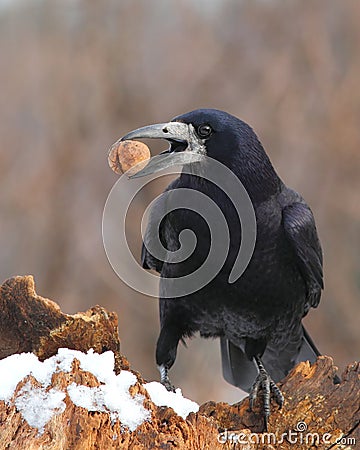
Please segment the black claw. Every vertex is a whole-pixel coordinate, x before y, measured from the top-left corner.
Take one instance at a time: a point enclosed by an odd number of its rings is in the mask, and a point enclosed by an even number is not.
[[[249,399],[250,409],[253,410],[254,403],[257,397],[258,392],[259,388],[259,383],[257,382],[258,378],[257,377],[252,387],[249,395]]]
[[[250,410],[253,410],[254,403],[258,396],[259,390],[263,391],[262,392],[263,402],[263,410],[265,432],[268,430],[268,420],[270,416],[270,405],[271,395],[272,393],[280,409],[283,405],[284,399],[283,395],[278,387],[268,374],[265,369],[260,359],[256,357],[255,361],[258,367],[259,372],[251,389],[249,396],[249,400]]]
[[[270,387],[271,391],[274,395],[276,401],[279,406],[279,409],[281,409],[283,405],[284,401],[284,399],[283,395],[281,391],[272,379],[270,382]]]
[[[268,432],[268,423],[269,415],[265,415],[264,413],[264,431],[267,432]]]
[[[163,386],[165,386],[166,389],[171,392],[175,392],[176,388],[172,384],[170,381],[168,374],[168,369],[164,366],[159,366],[160,377],[160,381]]]
[[[168,378],[167,380],[161,381],[161,385],[162,383],[168,391],[171,392],[175,392],[176,390],[175,386],[173,385],[172,384]]]

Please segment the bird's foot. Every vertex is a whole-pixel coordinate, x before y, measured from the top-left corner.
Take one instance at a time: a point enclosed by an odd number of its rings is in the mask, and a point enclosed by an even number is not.
[[[175,392],[175,388],[170,381],[168,374],[168,369],[163,365],[162,365],[158,367],[160,374],[160,382],[167,390],[171,392]]]
[[[250,409],[253,411],[254,403],[258,396],[259,390],[262,390],[263,404],[263,411],[265,431],[269,430],[268,429],[268,421],[270,414],[270,406],[271,394],[272,394],[280,409],[284,402],[284,398],[281,391],[266,371],[262,364],[259,358],[256,362],[259,372],[251,389],[249,396]]]

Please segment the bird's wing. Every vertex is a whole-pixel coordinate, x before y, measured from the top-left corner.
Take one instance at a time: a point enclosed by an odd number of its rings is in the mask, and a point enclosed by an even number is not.
[[[312,212],[308,206],[300,201],[288,205],[283,208],[282,215],[282,221],[286,237],[290,243],[295,255],[298,266],[306,285],[307,291],[307,300],[308,306],[317,307],[320,301],[321,291],[323,288],[322,250],[318,237],[314,219]]]
[[[166,241],[167,229],[170,225],[170,223],[166,217],[159,223],[159,218],[164,216],[166,209],[166,196],[160,196],[154,203],[151,209],[142,247],[141,256],[142,267],[146,269],[152,269],[160,273],[161,273],[164,261],[165,261],[167,252],[165,248],[161,249],[159,254],[160,258],[156,258],[147,250],[151,248],[151,244],[155,239],[160,238],[161,243],[166,246]],[[178,186],[179,180],[177,177],[167,188],[165,192],[174,189]]]
[[[305,314],[310,306],[314,307],[318,305],[323,286],[322,253],[313,215],[310,209],[295,192],[289,191],[285,193],[287,202],[291,199],[296,199],[291,204],[287,203],[282,210],[282,222],[286,237],[290,243],[295,254],[297,263],[307,289],[307,305],[305,309]],[[308,360],[314,363],[319,352],[305,329],[301,327],[298,335],[294,336],[294,340],[287,343],[286,347],[281,349],[281,354],[278,348],[267,347],[262,358],[265,368],[276,382],[280,381],[297,362]],[[244,390],[249,392],[257,372],[254,363],[247,358],[244,348],[235,345],[226,338],[222,336],[221,343],[222,366],[224,378],[230,383]]]

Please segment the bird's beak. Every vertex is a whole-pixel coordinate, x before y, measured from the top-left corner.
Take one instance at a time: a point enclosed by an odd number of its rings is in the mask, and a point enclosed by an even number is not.
[[[165,139],[169,141],[170,145],[168,149],[156,156],[152,157],[144,169],[129,177],[132,178],[139,178],[165,169],[171,166],[178,165],[182,165],[201,161],[205,153],[204,149],[197,137],[192,125],[174,121],[174,122],[156,124],[143,127],[130,132],[121,138],[121,141],[128,140],[134,140],[146,138],[155,139]]]

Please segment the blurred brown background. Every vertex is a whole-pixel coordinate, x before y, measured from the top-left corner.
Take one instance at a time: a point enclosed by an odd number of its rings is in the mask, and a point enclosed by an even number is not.
[[[107,195],[117,178],[107,166],[107,149],[119,136],[132,129],[147,124],[166,121],[178,114],[200,107],[215,107],[239,116],[254,127],[284,181],[302,193],[314,211],[324,251],[326,287],[320,306],[306,321],[313,338],[324,353],[332,355],[340,367],[359,357],[360,339],[360,203],[360,3],[356,0],[289,1],[191,0],[163,1],[159,0],[67,1],[0,1],[0,175],[1,183],[0,280],[18,274],[34,274],[39,294],[57,300],[65,312],[72,313],[98,303],[119,313],[122,349],[136,368],[148,379],[158,378],[154,360],[154,350],[158,331],[157,302],[133,292],[114,274],[106,258],[102,243],[101,228],[102,212]],[[173,382],[183,388],[184,394],[200,402],[210,399],[236,402],[241,394],[221,380],[218,343],[197,339],[189,343],[189,350],[181,348],[172,375]],[[159,185],[143,196],[144,206],[163,188]],[[134,224],[134,231],[130,238],[140,251],[138,224]]]

